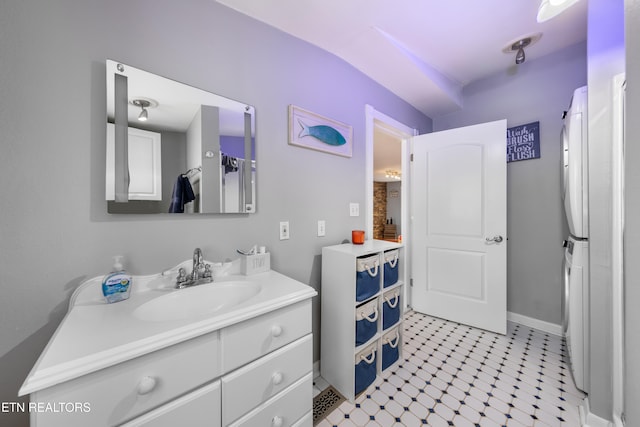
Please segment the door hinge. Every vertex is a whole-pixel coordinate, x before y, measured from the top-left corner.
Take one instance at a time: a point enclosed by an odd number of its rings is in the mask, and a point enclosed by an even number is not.
[[[409,283],[410,283],[410,287],[413,287],[413,278],[410,278]]]
[[[410,161],[413,162],[414,160],[414,155],[412,152],[410,155]]]

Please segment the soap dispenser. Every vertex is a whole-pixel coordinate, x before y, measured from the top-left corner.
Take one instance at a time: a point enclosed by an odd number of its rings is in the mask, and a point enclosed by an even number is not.
[[[119,255],[114,257],[113,271],[105,276],[102,283],[102,291],[107,303],[112,303],[122,301],[129,298],[131,283],[131,276],[125,272],[122,262],[122,256]]]

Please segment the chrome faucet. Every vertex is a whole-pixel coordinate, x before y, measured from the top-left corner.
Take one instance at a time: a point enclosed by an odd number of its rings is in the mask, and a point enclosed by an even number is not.
[[[193,263],[191,276],[191,280],[194,281],[198,279],[199,277],[199,271],[202,265],[202,252],[200,248],[196,248],[194,251],[193,256]]]
[[[178,271],[178,275],[176,279],[176,288],[180,289],[182,288],[194,286],[206,283],[211,283],[213,280],[210,264],[204,263],[201,248],[195,248],[193,255],[193,265],[191,274],[187,275],[184,268],[180,268]]]

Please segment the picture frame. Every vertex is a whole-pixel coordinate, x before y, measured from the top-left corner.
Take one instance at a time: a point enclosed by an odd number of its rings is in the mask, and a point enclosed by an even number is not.
[[[289,105],[289,144],[292,145],[336,155],[350,158],[352,157],[353,135],[353,128],[349,125],[320,115],[293,105]]]
[[[524,160],[537,159],[541,158],[540,139],[540,123],[538,121],[508,128],[507,131],[507,163]]]

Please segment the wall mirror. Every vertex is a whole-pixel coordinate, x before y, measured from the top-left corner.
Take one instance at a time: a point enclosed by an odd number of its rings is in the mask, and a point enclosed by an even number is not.
[[[106,198],[108,213],[254,213],[256,208],[255,110],[253,106],[242,103],[153,74],[116,61],[106,60],[107,114]]]

